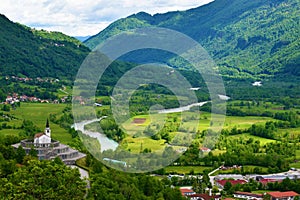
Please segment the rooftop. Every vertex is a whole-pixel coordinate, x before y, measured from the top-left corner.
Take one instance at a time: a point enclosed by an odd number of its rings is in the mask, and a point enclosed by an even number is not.
[[[275,191],[277,192],[268,192],[267,195],[268,193],[271,197],[276,198],[292,197],[299,196],[299,194],[293,191],[289,191],[283,192]]]
[[[193,193],[195,192],[191,189],[184,188],[180,188],[180,191],[183,196],[187,193]]]
[[[247,181],[243,180],[229,180],[223,179],[225,180],[218,180],[217,183],[218,183],[224,187],[226,183],[226,182],[230,182],[232,185],[243,184],[247,183]]]
[[[201,199],[208,200],[219,198],[222,197],[218,195],[214,196],[210,196],[207,194],[193,194],[188,196],[189,197],[200,197]]]
[[[247,192],[242,192],[238,191],[233,194],[241,195],[245,195],[254,197],[263,198],[263,194],[258,194]]]

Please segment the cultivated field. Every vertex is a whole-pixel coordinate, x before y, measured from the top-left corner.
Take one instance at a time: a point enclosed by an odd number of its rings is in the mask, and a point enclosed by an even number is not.
[[[61,114],[63,110],[66,106],[66,104],[56,104],[36,103],[21,103],[21,107],[16,109],[17,110],[10,110],[12,111],[8,112],[16,118],[6,123],[11,126],[20,127],[23,121],[24,120],[28,120],[32,121],[35,125],[43,131],[45,127],[46,121],[50,114]],[[60,141],[61,142],[66,144],[72,140],[71,135],[64,129],[60,127],[60,126],[50,122],[50,127],[52,131],[52,138]],[[18,133],[22,131],[23,130],[17,129],[2,129],[1,131],[0,129],[0,134],[6,135],[9,134],[13,134],[17,135]]]

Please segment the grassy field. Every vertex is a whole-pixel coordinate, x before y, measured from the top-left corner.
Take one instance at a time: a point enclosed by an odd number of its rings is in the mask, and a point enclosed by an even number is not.
[[[34,103],[21,103],[21,107],[16,109],[17,110],[11,110],[10,113],[11,114],[17,118],[7,123],[9,125],[19,127],[22,123],[23,120],[26,119],[31,121],[38,127],[42,130],[44,130],[47,118],[49,118],[50,113],[51,114],[61,114],[63,110],[66,106],[66,104],[54,104]],[[61,142],[66,144],[72,140],[71,136],[66,130],[62,128],[58,125],[51,123],[50,122],[50,126],[52,131],[52,138],[60,141]],[[0,134],[17,134],[22,130],[12,129],[5,129],[7,130],[2,130],[1,129]]]
[[[192,171],[194,171],[194,174],[203,174],[204,169],[205,170],[209,170],[209,171],[213,169],[211,167],[201,166],[168,166],[165,168],[165,172],[168,173],[166,174],[174,172],[178,174],[188,174]]]
[[[244,117],[230,116],[226,116],[226,119],[224,124],[224,128],[227,129],[233,129],[231,128],[236,127],[239,129],[245,129],[251,127],[251,125],[256,124],[263,124],[268,121],[274,121],[274,119],[266,117],[247,116]]]
[[[257,194],[264,194],[268,192],[273,192],[270,190],[255,190],[257,191],[252,191],[252,193]]]
[[[258,107],[257,105],[248,107],[246,104],[247,101],[244,101],[245,105],[244,106],[233,106],[234,105],[234,104],[238,104],[242,101],[237,100],[236,101],[232,101],[228,104],[232,105],[233,108],[237,108],[245,112],[249,111],[249,110],[257,112],[266,112],[266,111],[274,113],[279,112],[287,112],[287,110],[284,110],[284,105],[279,103],[269,102],[260,102],[260,104]],[[299,109],[295,108],[290,109],[294,111],[299,111]]]
[[[239,138],[246,141],[247,140],[251,138],[255,141],[255,140],[259,140],[260,141],[260,145],[264,145],[268,143],[275,142],[277,141],[275,140],[263,138],[256,136],[255,136],[248,134],[239,134],[241,135],[236,135],[228,136],[229,139],[239,139]]]
[[[254,169],[254,168],[258,167],[261,171],[263,174],[267,174],[268,172],[268,168],[266,167],[256,166],[250,165],[247,165],[243,166],[245,172],[250,172],[252,173]],[[227,169],[229,170],[219,170],[212,175],[225,174],[231,174],[235,172],[237,170],[231,169]]]
[[[300,126],[299,128],[295,128],[283,129],[279,129],[277,130],[277,134],[281,135],[281,136],[286,134],[288,132],[291,139],[295,139],[292,137],[297,137],[300,133]]]
[[[162,128],[167,117],[165,114],[152,114],[150,115],[139,115],[134,117],[130,119],[122,125],[124,130],[129,136],[124,140],[122,145],[126,149],[130,150],[134,152],[139,152],[141,148],[141,144],[143,149],[149,148],[153,151],[156,151],[165,147],[165,145],[161,145],[165,142],[163,141],[156,141],[149,138],[143,137],[131,138],[137,133],[142,133],[148,125],[158,124]],[[271,120],[271,118],[265,117],[235,117],[229,116],[225,118],[224,129],[230,129],[236,127],[239,129],[244,129],[249,128],[252,124],[259,123],[263,124],[264,123]],[[210,123],[210,114],[205,112],[201,113],[200,117],[200,121],[194,119],[197,113],[191,112],[186,112],[185,118],[192,118],[189,120],[182,120],[182,126],[188,130],[198,127],[198,130],[202,131],[208,128]],[[241,134],[243,135],[228,136],[231,138],[241,138],[245,140],[252,138],[255,140],[259,140],[262,146],[263,145],[271,142],[275,142],[275,140],[271,140],[254,136],[247,134]],[[135,119],[145,119],[145,122],[139,124],[134,122]],[[169,117],[173,117],[177,116],[180,120],[181,119],[180,115],[176,114],[168,114]],[[170,133],[171,137],[178,133]],[[217,154],[217,152],[214,153]]]
[[[151,138],[141,137],[137,138],[133,138],[127,137],[129,138],[124,139],[121,145],[121,146],[129,151],[134,153],[138,153],[142,150],[146,149],[151,149],[152,152],[159,151],[157,152],[161,152],[166,147],[165,140],[152,140]]]
[[[300,162],[296,162],[298,163],[291,163],[290,166],[291,168],[295,168],[300,169]]]
[[[292,168],[296,168],[300,169],[300,162],[295,162],[297,163],[291,163],[290,166]],[[296,150],[296,160],[300,160],[300,150]]]
[[[7,135],[13,135],[18,136],[19,132],[21,132],[21,130],[17,129],[3,129],[1,130],[0,131],[0,135],[6,136]]]

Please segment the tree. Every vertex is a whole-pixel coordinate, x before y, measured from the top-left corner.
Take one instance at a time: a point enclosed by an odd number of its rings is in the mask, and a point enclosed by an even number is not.
[[[22,163],[24,158],[26,155],[26,153],[22,146],[21,145],[17,148],[16,153],[16,159],[18,163]]]
[[[208,175],[208,171],[204,171],[203,174],[202,180],[205,184],[209,186],[210,185],[211,185],[209,176]]]
[[[2,107],[3,112],[4,111],[9,112],[10,110],[10,106],[6,104]]]
[[[58,157],[54,157],[56,158],[53,160],[54,163],[60,165],[64,165],[64,164],[60,157],[56,156]]]
[[[224,191],[228,191],[232,188],[232,184],[228,181],[227,181],[224,186]]]
[[[0,102],[4,102],[6,100],[6,96],[4,92],[1,90],[0,91]]]
[[[102,168],[103,164],[99,161],[95,159],[93,161],[93,165],[92,166],[93,172],[97,173],[101,173],[103,171]]]
[[[86,184],[80,177],[78,169],[73,169],[65,165],[61,165],[56,163],[52,161],[46,161],[30,160],[27,166],[24,166],[13,172],[11,175],[6,178],[0,178],[0,196],[4,197],[4,196],[8,199],[60,199],[64,200],[73,199],[83,199],[86,191]]]
[[[29,152],[29,155],[33,157],[37,157],[38,155],[37,150],[33,149],[35,148],[33,147],[32,146]]]

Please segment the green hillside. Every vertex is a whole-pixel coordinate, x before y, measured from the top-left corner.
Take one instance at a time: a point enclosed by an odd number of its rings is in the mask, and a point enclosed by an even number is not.
[[[215,0],[214,2],[197,8],[185,11],[171,12],[163,14],[157,14],[152,16],[146,13],[142,12],[117,21],[113,23],[107,28],[89,39],[85,43],[88,47],[92,49],[107,38],[124,30],[148,26],[163,27],[173,29],[184,33],[198,41],[206,48],[216,61],[222,74],[227,77],[232,78],[263,78],[281,74],[290,74],[299,75],[300,54],[299,49],[300,42],[299,38],[300,32],[300,0],[255,0],[251,1],[245,0]],[[179,64],[172,62],[173,65]]]
[[[76,39],[57,32],[38,31],[10,21],[4,16],[0,14],[0,75],[4,76],[9,75],[16,75],[20,77],[25,76],[34,78],[35,77],[42,77],[65,78],[72,79],[74,78],[81,63],[90,50],[77,40]]]

